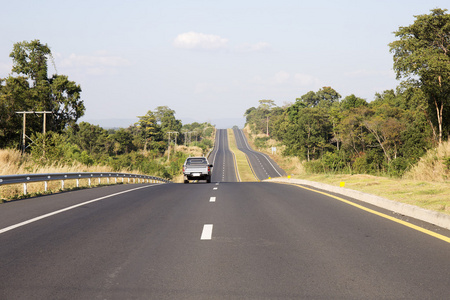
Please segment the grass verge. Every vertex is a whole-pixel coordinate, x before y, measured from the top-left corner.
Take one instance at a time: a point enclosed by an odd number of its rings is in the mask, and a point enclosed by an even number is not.
[[[301,161],[295,157],[285,157],[279,154],[272,154],[269,147],[266,149],[259,149],[255,146],[252,138],[258,135],[251,135],[247,127],[245,131],[251,147],[269,155],[273,159],[289,174],[294,178],[307,180],[329,184],[335,186],[340,186],[341,182],[345,184],[345,188],[347,188],[382,197],[396,201],[443,213],[450,214],[450,181],[446,180],[447,176],[442,164],[443,157],[450,157],[450,143],[441,145],[439,148],[429,151],[413,169],[402,178],[394,178],[361,174],[308,174],[303,167]],[[271,146],[277,146],[275,141],[271,140],[267,143]],[[434,173],[433,177],[427,173]]]
[[[235,170],[239,173],[240,179],[243,182],[247,182],[258,181],[255,177],[252,170],[251,169],[246,156],[242,151],[238,150],[236,143],[235,137],[232,129],[228,129],[227,131],[228,135],[229,147],[230,149],[234,154],[236,161],[237,166],[237,170]]]
[[[303,174],[299,175],[293,175],[292,178],[302,179],[329,184],[335,186],[340,186],[341,183],[345,183],[345,188],[359,191],[374,195],[380,196],[388,199],[448,214],[450,214],[450,183],[446,182],[434,182],[404,179],[399,179],[360,174],[353,175],[343,174]]]

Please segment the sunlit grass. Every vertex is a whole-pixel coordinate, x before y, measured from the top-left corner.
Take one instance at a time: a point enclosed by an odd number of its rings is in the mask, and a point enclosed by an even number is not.
[[[238,150],[233,130],[232,129],[228,129],[227,131],[230,150],[233,152],[236,160],[237,168],[237,172],[239,173],[240,179],[242,182],[246,182],[259,181],[255,177],[250,166],[246,156],[242,151]]]
[[[447,180],[449,171],[443,163],[444,158],[450,157],[450,142],[445,142],[435,149],[430,150],[403,178],[393,178],[360,174],[308,174],[303,167],[302,162],[295,157],[284,157],[280,154],[274,155],[270,152],[270,147],[276,145],[276,141],[268,140],[268,148],[259,150],[269,155],[289,174],[294,178],[307,180],[324,183],[336,186],[340,186],[341,182],[345,182],[345,188],[355,190],[382,197],[399,202],[413,205],[427,209],[450,214],[450,181]],[[248,127],[245,129],[250,145],[254,146],[252,139],[258,135],[249,135]]]

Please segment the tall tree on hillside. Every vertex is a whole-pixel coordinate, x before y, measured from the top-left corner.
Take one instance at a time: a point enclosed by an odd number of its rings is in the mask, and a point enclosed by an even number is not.
[[[333,103],[338,102],[341,97],[342,96],[333,89],[334,88],[328,87],[324,87],[319,90],[320,91],[315,92],[311,91],[303,95],[299,98],[296,99],[296,101],[301,101],[310,107],[314,107],[318,106],[327,107],[331,106]]]
[[[158,123],[160,126],[163,133],[165,134],[170,131],[179,132],[181,131],[182,125],[181,121],[175,118],[175,111],[171,109],[167,106],[158,106],[155,111],[154,114]]]
[[[140,135],[144,143],[144,148],[143,146],[144,151],[147,151],[147,147],[150,142],[155,139],[155,137],[158,133],[160,131],[160,127],[157,123],[157,119],[154,113],[150,110],[149,110],[146,115],[142,116],[138,116],[139,120],[136,124],[140,132]]]
[[[27,101],[25,103],[14,101],[14,110],[22,110],[37,111],[44,110],[53,112],[52,117],[48,118],[47,129],[55,131],[62,131],[67,125],[75,123],[80,117],[84,115],[85,107],[82,100],[80,100],[81,87],[74,82],[69,80],[67,76],[54,74],[51,78],[48,75],[48,60],[52,58],[51,51],[47,44],[43,44],[38,40],[34,40],[30,42],[25,41],[14,44],[13,49],[10,56],[13,60],[12,76],[6,80],[7,84],[18,84],[11,77],[26,78],[28,85]],[[11,86],[10,90],[17,90],[16,86]],[[18,97],[19,95],[13,96]]]
[[[437,140],[441,143],[443,138],[444,116],[444,107],[450,107],[450,15],[446,13],[447,9],[441,9],[438,8],[431,10],[431,14],[416,16],[415,22],[411,25],[407,27],[401,27],[394,34],[400,39],[389,44],[390,50],[394,55],[394,68],[397,74],[398,79],[403,78],[420,86],[427,98],[429,111],[435,111],[436,121],[434,125],[437,129]]]

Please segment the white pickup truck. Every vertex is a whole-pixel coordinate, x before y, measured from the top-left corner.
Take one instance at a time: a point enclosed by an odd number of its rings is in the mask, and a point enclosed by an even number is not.
[[[211,181],[211,169],[213,165],[209,163],[206,157],[188,157],[183,165],[184,183],[189,183],[189,180],[206,180],[209,184]]]

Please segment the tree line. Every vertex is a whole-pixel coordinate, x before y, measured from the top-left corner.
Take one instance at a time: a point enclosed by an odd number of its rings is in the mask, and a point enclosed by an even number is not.
[[[369,102],[352,94],[344,98],[331,87],[324,87],[315,92],[311,91],[296,99],[295,103],[282,107],[277,107],[272,100],[259,100],[259,106],[250,108],[245,112],[246,122],[253,132],[269,135],[284,145],[284,154],[300,157],[306,161],[305,166],[309,171],[316,172],[382,173],[397,176],[401,175],[419,160],[428,149],[446,140],[450,132],[450,17],[444,9],[433,9],[430,14],[417,16],[413,25],[402,27],[394,33],[398,39],[389,45],[391,52],[394,56],[394,68],[398,79],[404,79],[395,90],[388,90],[376,94],[374,100]],[[267,138],[258,138],[257,143],[262,144]]]
[[[25,150],[38,165],[56,164],[69,164],[77,162],[87,165],[107,165],[116,170],[128,169],[170,178],[179,172],[187,154],[175,151],[168,162],[163,156],[171,144],[189,144],[199,146],[205,154],[213,144],[212,138],[215,127],[208,123],[195,123],[183,125],[175,116],[175,111],[166,106],[159,106],[142,116],[138,116],[138,121],[127,128],[111,129],[107,130],[97,125],[78,121],[84,114],[86,109],[81,98],[81,87],[64,75],[48,75],[48,63],[53,61],[50,48],[38,40],[15,43],[10,56],[14,62],[11,73],[7,78],[0,78],[0,148],[22,148],[23,115],[16,112],[49,111],[45,125],[42,114],[26,114],[26,137],[27,146]],[[45,135],[42,129],[46,126]]]

